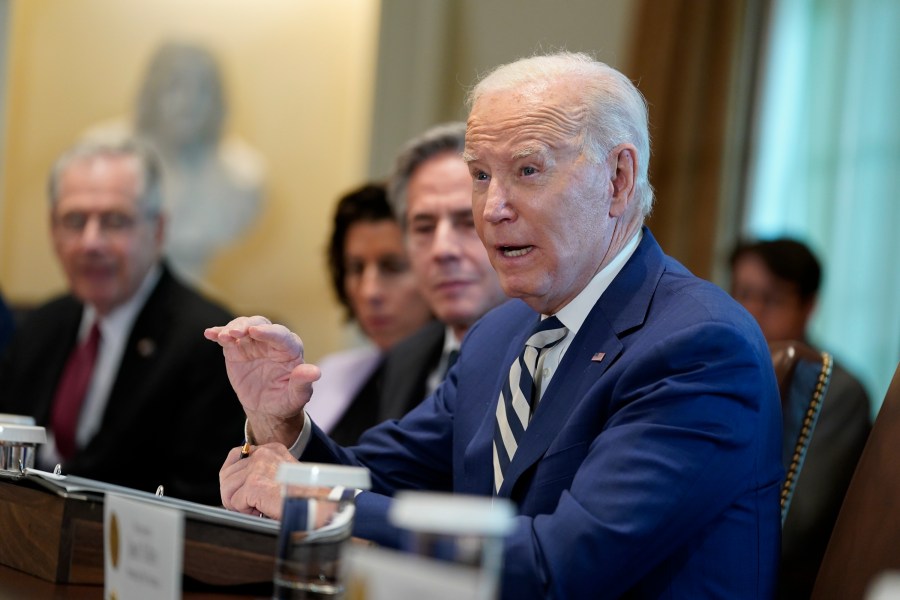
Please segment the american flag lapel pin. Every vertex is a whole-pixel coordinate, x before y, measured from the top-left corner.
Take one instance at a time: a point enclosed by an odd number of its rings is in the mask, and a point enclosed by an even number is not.
[[[603,360],[605,356],[605,352],[597,352],[592,356],[591,361],[599,363]]]

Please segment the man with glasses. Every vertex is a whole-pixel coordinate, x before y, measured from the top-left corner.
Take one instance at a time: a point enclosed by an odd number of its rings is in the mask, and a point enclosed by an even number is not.
[[[83,142],[63,154],[54,165],[49,178],[50,230],[53,246],[69,286],[69,293],[33,310],[23,322],[0,365],[0,412],[31,415],[48,430],[49,443],[38,453],[39,466],[50,469],[60,463],[63,472],[153,492],[162,484],[166,495],[207,503],[218,503],[218,471],[221,453],[231,447],[234,428],[240,428],[243,417],[229,384],[220,353],[203,342],[202,331],[210,321],[230,318],[226,311],[176,280],[161,258],[166,222],[162,207],[160,172],[155,157],[134,140],[114,144]]]

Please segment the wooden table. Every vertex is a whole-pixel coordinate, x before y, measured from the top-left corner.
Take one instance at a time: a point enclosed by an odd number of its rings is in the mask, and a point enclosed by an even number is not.
[[[61,497],[44,489],[36,489],[27,482],[0,479],[0,600],[42,598],[103,599],[103,499],[85,500]],[[198,600],[218,598],[270,598],[276,542],[276,531],[251,531],[232,526],[186,518],[184,550],[184,597]]]
[[[103,586],[91,584],[55,584],[0,564],[0,599],[9,600],[103,600]],[[252,599],[269,600],[272,592],[260,590],[256,593],[243,593],[242,589],[209,591],[189,590],[183,593],[183,600],[237,600]]]

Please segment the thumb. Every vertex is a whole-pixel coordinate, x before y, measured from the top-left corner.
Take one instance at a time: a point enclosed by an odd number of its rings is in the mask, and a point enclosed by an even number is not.
[[[302,363],[294,367],[290,375],[291,383],[302,385],[309,385],[321,378],[321,371],[316,365],[307,363]]]

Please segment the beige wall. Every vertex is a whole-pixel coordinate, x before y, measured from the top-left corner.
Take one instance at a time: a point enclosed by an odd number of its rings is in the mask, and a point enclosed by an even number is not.
[[[618,68],[626,68],[633,23],[638,2],[629,0],[384,0],[379,43],[378,72],[373,129],[373,149],[370,155],[370,172],[378,174],[389,170],[395,151],[403,141],[436,123],[465,118],[464,100],[466,92],[478,75],[493,67],[537,52],[557,50],[584,51]]]
[[[167,0],[11,0],[5,140],[0,152],[0,287],[14,303],[36,303],[65,288],[48,241],[43,189],[45,173],[54,156],[91,125],[129,112],[147,59],[160,41],[174,37],[204,43],[216,52],[224,68],[230,103],[229,128],[263,153],[268,161],[269,185],[266,209],[252,231],[212,264],[208,289],[239,313],[263,313],[288,324],[303,336],[313,360],[354,340],[353,332],[341,326],[340,313],[327,285],[324,252],[331,210],[338,195],[368,177],[384,177],[401,142],[440,121],[466,116],[461,100],[477,73],[491,66],[543,49],[585,50],[614,65],[625,65],[635,4],[629,0]]]
[[[54,259],[48,237],[44,184],[46,172],[54,157],[89,126],[130,112],[144,65],[158,43],[172,37],[206,44],[218,55],[224,71],[230,104],[229,129],[258,149],[268,161],[267,204],[258,222],[236,245],[215,260],[209,274],[209,291],[239,313],[264,313],[286,322],[304,337],[313,359],[344,344],[339,313],[326,282],[324,251],[331,209],[338,195],[363,180],[367,168],[379,11],[379,0],[14,0],[11,4],[5,138],[2,148],[2,196],[0,200],[0,286],[10,301],[22,304],[37,303],[64,289],[64,281]]]

